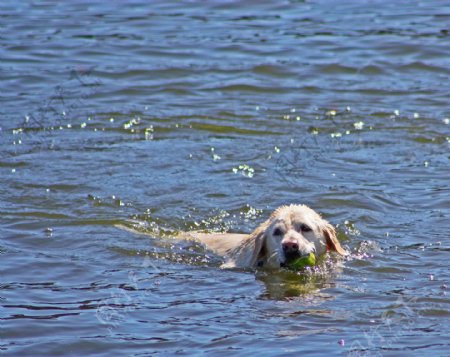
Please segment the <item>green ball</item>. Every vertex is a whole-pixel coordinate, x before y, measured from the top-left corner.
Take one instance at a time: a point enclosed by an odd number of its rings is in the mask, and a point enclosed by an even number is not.
[[[311,253],[307,256],[305,256],[297,259],[289,263],[288,266],[290,269],[297,270],[303,269],[307,266],[314,266],[316,263],[316,258],[314,253]]]

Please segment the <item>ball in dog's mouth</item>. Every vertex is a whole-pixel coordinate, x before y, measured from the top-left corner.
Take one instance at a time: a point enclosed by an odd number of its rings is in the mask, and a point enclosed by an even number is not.
[[[311,252],[310,254],[305,256],[294,259],[286,263],[286,266],[291,269],[296,270],[301,270],[308,266],[312,266],[316,265],[316,259],[315,254]]]

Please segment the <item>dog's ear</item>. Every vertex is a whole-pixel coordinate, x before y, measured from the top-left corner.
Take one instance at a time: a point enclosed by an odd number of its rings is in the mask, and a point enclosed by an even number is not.
[[[224,268],[253,268],[257,266],[258,257],[264,245],[265,236],[266,230],[266,226],[267,225],[263,224],[253,231],[247,238],[243,240],[241,244],[229,253],[229,259],[221,266]]]
[[[336,236],[336,232],[334,227],[330,224],[327,224],[325,228],[323,229],[323,233],[325,237],[327,245],[327,249],[335,251],[341,255],[347,255],[347,251],[342,248]]]

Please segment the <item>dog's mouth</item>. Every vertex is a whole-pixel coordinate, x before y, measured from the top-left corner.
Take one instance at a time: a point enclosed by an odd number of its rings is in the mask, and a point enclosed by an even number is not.
[[[283,262],[280,262],[280,267],[284,268],[288,267],[293,263],[295,262],[300,258],[308,257],[311,254],[309,253],[302,254],[300,251],[296,251],[294,252],[284,252],[284,258],[285,258]],[[315,256],[315,251],[314,250],[310,253],[313,253]]]
[[[294,251],[296,252],[284,252],[284,257],[285,257],[284,261],[280,263],[280,267],[285,267],[289,266],[289,264],[302,257],[302,254],[298,251]]]
[[[299,250],[294,252],[290,251],[292,252],[284,252],[286,264],[287,263],[291,262],[297,259],[302,257],[302,255]]]

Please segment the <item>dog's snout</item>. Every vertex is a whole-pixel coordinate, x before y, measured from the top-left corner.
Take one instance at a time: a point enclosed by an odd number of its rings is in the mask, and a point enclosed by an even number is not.
[[[282,243],[283,250],[286,252],[294,252],[298,251],[299,247],[297,243],[296,242],[288,241],[287,241]]]

